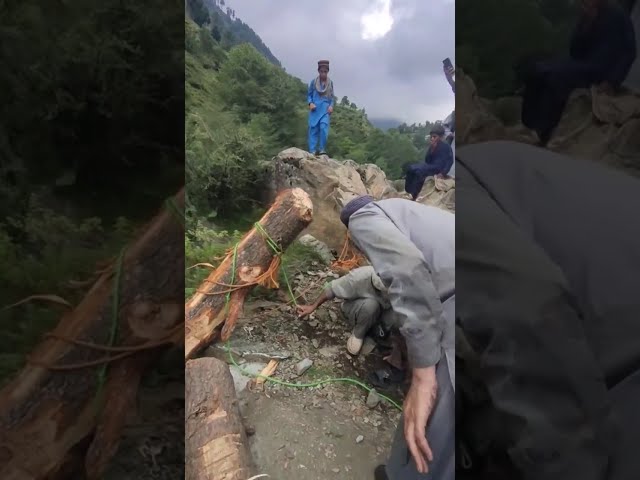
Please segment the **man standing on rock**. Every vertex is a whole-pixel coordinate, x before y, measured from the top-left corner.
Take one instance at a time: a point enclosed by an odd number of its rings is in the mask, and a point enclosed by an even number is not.
[[[336,298],[344,300],[341,307],[342,312],[345,317],[353,326],[352,333],[347,342],[347,349],[350,354],[357,355],[360,351],[363,345],[365,337],[370,330],[378,325],[386,332],[393,328],[393,312],[390,305],[386,288],[372,266],[357,268],[340,278],[332,281],[324,290],[315,302],[309,305],[300,305],[297,310],[300,318],[310,315],[321,305],[327,301]]]
[[[309,110],[308,141],[309,147],[309,152],[318,155],[326,155],[326,145],[329,133],[330,117],[333,111],[334,99],[334,90],[332,80],[328,78],[329,66],[329,60],[320,60],[318,63],[318,76],[309,83],[307,99]]]
[[[445,130],[442,125],[436,125],[431,129],[429,138],[430,144],[426,154],[424,162],[411,165],[408,167],[405,178],[405,191],[411,195],[413,200],[416,200],[422,188],[427,177],[438,175],[447,175],[453,164],[453,154],[452,147],[444,140]]]
[[[401,424],[398,429],[388,464],[376,469],[376,480],[399,480],[426,479],[453,480],[455,471],[455,218],[453,214],[437,208],[398,198],[375,201],[370,195],[351,200],[343,209],[340,216],[356,246],[364,253],[388,290],[389,300],[401,332],[406,340],[409,365],[412,370],[410,388],[405,399]]]

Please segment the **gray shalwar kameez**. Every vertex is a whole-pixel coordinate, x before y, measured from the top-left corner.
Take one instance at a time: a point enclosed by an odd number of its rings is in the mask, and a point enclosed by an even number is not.
[[[386,199],[366,205],[353,214],[349,221],[349,231],[354,242],[364,253],[387,288],[395,318],[406,341],[410,367],[418,368],[436,365],[436,374],[438,382],[438,395],[425,434],[429,441],[434,457],[428,474],[419,474],[408,450],[403,431],[403,418],[400,423],[387,468],[387,473],[391,480],[453,480],[455,459],[455,264],[455,216],[443,210],[402,199]]]
[[[380,278],[376,275],[373,267],[365,266],[353,270],[346,275],[331,282],[329,286],[333,295],[337,298],[344,300],[341,309],[343,314],[352,325],[354,335],[359,339],[363,339],[369,330],[377,324],[382,326],[386,331],[394,328],[393,314],[386,289]]]

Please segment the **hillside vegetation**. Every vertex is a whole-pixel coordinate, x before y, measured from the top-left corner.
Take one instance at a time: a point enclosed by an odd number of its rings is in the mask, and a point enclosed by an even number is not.
[[[237,20],[232,11],[225,13],[218,7],[213,11],[199,17],[199,22],[187,17],[185,26],[186,44],[186,150],[189,224],[192,228],[207,219],[227,225],[229,221],[262,206],[266,170],[272,157],[284,148],[295,147],[306,149],[307,126],[306,83],[286,72],[259,39],[243,43],[236,40],[239,28],[245,38],[253,38],[246,25]],[[337,100],[331,125],[328,153],[332,158],[353,160],[360,163],[373,163],[381,167],[392,180],[401,177],[405,166],[423,158],[428,125],[402,126],[385,132],[373,126],[364,111],[344,96]],[[190,18],[199,5],[199,0],[189,0]]]
[[[183,86],[182,9],[152,1],[144,5],[111,0],[81,2],[3,2],[0,18],[0,58],[4,67],[0,72],[0,263],[0,383],[24,363],[24,356],[58,320],[64,311],[59,305],[34,301],[12,308],[4,308],[32,294],[55,294],[75,305],[87,290],[71,287],[69,281],[90,279],[100,263],[114,257],[136,231],[183,182],[182,130]]]
[[[514,94],[521,85],[517,77],[515,66],[527,58],[561,57],[568,54],[570,36],[578,16],[579,2],[571,0],[488,0],[481,2],[473,0],[456,0],[456,61],[473,79],[481,96],[491,98]],[[630,11],[636,0],[615,0]]]

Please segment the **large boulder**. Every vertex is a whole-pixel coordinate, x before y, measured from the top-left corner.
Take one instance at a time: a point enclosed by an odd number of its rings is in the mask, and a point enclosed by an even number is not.
[[[302,234],[308,234],[325,243],[331,248],[339,252],[343,245],[346,231],[339,218],[339,212],[346,203],[357,196],[367,194],[377,199],[400,197],[409,198],[402,188],[398,190],[378,166],[370,164],[359,164],[351,160],[340,161],[323,156],[319,157],[297,148],[290,148],[281,152],[273,159],[271,184],[272,196],[281,189],[296,187],[304,189],[310,196],[314,205],[314,220]],[[433,205],[452,211],[454,210],[455,190],[455,180],[437,181],[431,178],[426,181],[418,200],[421,203]]]
[[[625,170],[636,175],[640,174],[640,94],[631,90],[625,90],[613,95],[603,93],[594,88],[576,90],[571,95],[558,125],[548,145],[548,149],[564,154],[608,164]],[[507,97],[491,101],[481,98],[472,79],[459,69],[456,73],[456,102],[457,106],[456,119],[456,142],[458,146],[479,142],[495,140],[510,140],[525,143],[537,143],[537,138],[535,134],[522,125],[518,117],[521,111],[521,97]]]

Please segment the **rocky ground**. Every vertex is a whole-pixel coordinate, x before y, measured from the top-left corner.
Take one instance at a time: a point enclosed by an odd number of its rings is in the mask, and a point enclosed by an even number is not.
[[[250,381],[251,376],[241,372],[260,373],[270,359],[279,359],[273,378],[290,383],[312,383],[329,378],[351,378],[364,382],[367,374],[383,365],[382,356],[372,341],[368,341],[364,353],[357,357],[350,357],[345,347],[349,332],[339,310],[339,302],[332,302],[320,308],[311,318],[302,320],[295,315],[294,308],[281,301],[255,299],[248,304],[229,344],[234,359],[240,368],[231,365],[240,402],[241,413],[244,419],[258,473],[265,474],[276,480],[323,480],[331,478],[358,480],[372,478],[373,469],[386,460],[400,413],[396,408],[357,386],[347,383],[330,383],[310,388],[296,388],[268,382],[261,388]],[[306,291],[309,302],[332,275],[330,271],[318,269],[297,277],[294,281],[295,294]],[[213,346],[206,353],[229,361],[229,354],[220,346]],[[401,403],[401,391],[392,391],[387,395]],[[313,364],[299,375],[303,362]]]
[[[146,377],[139,391],[138,402],[135,409],[131,410],[119,448],[105,476],[105,480],[149,480],[153,479],[172,480],[184,477],[184,368],[183,351],[177,349],[167,353],[151,374]]]

